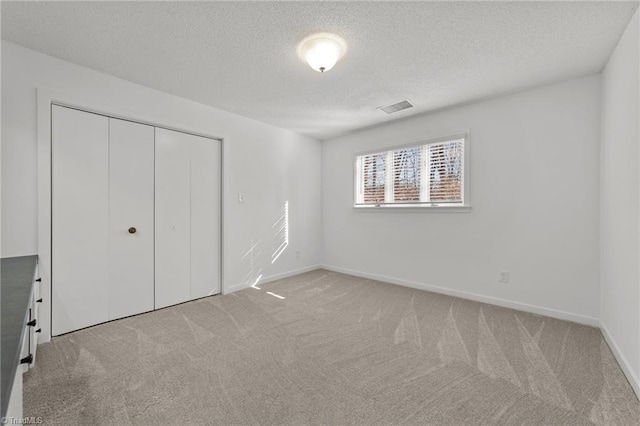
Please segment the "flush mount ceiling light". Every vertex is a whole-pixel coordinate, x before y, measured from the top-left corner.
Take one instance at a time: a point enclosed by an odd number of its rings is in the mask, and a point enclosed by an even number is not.
[[[312,35],[304,39],[299,43],[297,51],[300,58],[304,60],[315,70],[322,73],[331,69],[344,54],[346,51],[346,43],[342,38],[333,34],[325,33],[321,33]]]

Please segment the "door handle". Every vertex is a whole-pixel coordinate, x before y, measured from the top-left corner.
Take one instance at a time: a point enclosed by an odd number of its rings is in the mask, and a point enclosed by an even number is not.
[[[129,233],[132,234],[136,233],[137,231],[138,230],[134,227],[130,227],[128,230]]]

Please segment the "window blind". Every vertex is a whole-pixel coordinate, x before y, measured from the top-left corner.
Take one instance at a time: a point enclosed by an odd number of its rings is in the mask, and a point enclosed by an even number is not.
[[[409,148],[393,151],[393,162],[392,166],[393,172],[393,202],[413,202],[420,201],[420,192],[422,165],[422,147],[413,147]]]
[[[356,156],[356,206],[379,205],[410,205],[462,204],[464,200],[464,149],[465,137],[428,143],[371,154]]]
[[[386,155],[382,153],[364,156],[363,161],[362,160],[363,203],[368,204],[376,204],[385,202],[386,172]]]
[[[428,146],[429,154],[429,172],[430,176],[429,183],[429,201],[445,203],[446,202],[453,203],[462,202],[462,176],[463,154],[463,140],[456,140],[447,142],[433,144]]]

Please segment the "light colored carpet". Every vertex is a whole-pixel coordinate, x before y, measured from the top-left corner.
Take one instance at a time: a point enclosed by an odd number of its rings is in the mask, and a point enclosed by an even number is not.
[[[598,329],[460,299],[320,270],[223,296],[216,296],[70,333],[40,347],[35,368],[25,375],[25,416],[42,416],[45,423],[94,425],[105,424],[333,425],[450,424],[640,425],[640,406]]]

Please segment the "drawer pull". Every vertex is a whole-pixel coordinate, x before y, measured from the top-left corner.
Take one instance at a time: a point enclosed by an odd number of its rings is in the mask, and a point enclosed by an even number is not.
[[[33,356],[34,355],[30,354],[29,355],[25,357],[20,360],[20,364],[31,364],[33,361]]]
[[[34,319],[32,320],[28,322],[27,321],[27,326],[35,327],[35,326],[37,322],[37,321],[38,320]]]
[[[43,281],[42,280],[41,278],[38,278],[34,281],[39,282]]]
[[[40,333],[41,332],[41,328],[37,328],[39,329],[35,330],[36,333]]]
[[[42,303],[43,301],[43,299],[41,298],[35,301],[38,303]]]

